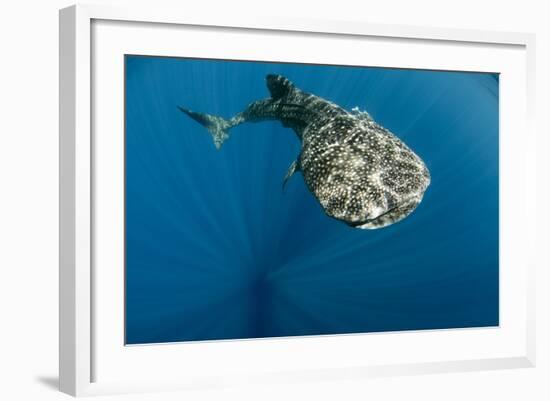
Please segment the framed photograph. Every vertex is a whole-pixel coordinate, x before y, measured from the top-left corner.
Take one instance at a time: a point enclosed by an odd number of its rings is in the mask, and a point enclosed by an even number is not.
[[[207,388],[223,386],[535,366],[533,252],[534,220],[534,134],[531,128],[534,78],[534,36],[523,34],[268,18],[189,15],[152,9],[115,9],[102,6],[74,6],[60,11],[60,390],[73,395]]]

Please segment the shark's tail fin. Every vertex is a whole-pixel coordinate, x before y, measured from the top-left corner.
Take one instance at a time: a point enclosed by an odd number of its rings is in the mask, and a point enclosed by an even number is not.
[[[207,114],[199,113],[186,109],[178,105],[178,109],[202,125],[208,130],[211,135],[213,139],[214,144],[218,150],[220,149],[225,140],[229,138],[228,130],[234,126],[231,121],[225,119],[221,117]]]

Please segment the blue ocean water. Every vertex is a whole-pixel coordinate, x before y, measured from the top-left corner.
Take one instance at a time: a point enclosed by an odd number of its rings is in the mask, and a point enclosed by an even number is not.
[[[498,75],[493,74],[150,57],[126,55],[126,344],[430,329],[495,326],[499,324],[498,121]],[[301,89],[332,101],[349,110],[356,106],[369,112],[376,121],[397,135],[424,160],[431,173],[432,182],[418,208],[403,221],[379,230],[359,230],[327,217],[298,174],[291,178],[284,193],[281,184],[289,166],[299,153],[300,144],[294,132],[275,121],[243,124],[231,130],[231,137],[218,152],[206,130],[177,109],[176,105],[229,118],[244,109],[249,102],[269,96],[264,80],[267,73],[284,74]]]

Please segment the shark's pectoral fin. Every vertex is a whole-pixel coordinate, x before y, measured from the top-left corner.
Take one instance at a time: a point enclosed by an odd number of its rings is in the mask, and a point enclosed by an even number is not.
[[[300,168],[298,158],[298,160],[293,161],[288,170],[284,179],[282,187],[283,191],[285,190],[287,182],[292,176],[295,172],[300,171]]]

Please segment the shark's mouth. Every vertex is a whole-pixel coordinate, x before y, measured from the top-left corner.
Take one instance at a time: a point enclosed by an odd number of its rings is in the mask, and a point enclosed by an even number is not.
[[[366,225],[367,224],[373,224],[380,219],[384,218],[384,216],[387,216],[392,213],[397,209],[399,208],[395,207],[391,209],[390,209],[374,218],[360,221],[352,222],[346,221],[347,224],[352,227],[357,228],[363,228],[362,226]]]
[[[416,198],[399,206],[390,209],[372,219],[355,222],[345,222],[352,227],[362,229],[373,229],[382,228],[395,223],[407,217],[417,206],[420,202],[421,199]]]

